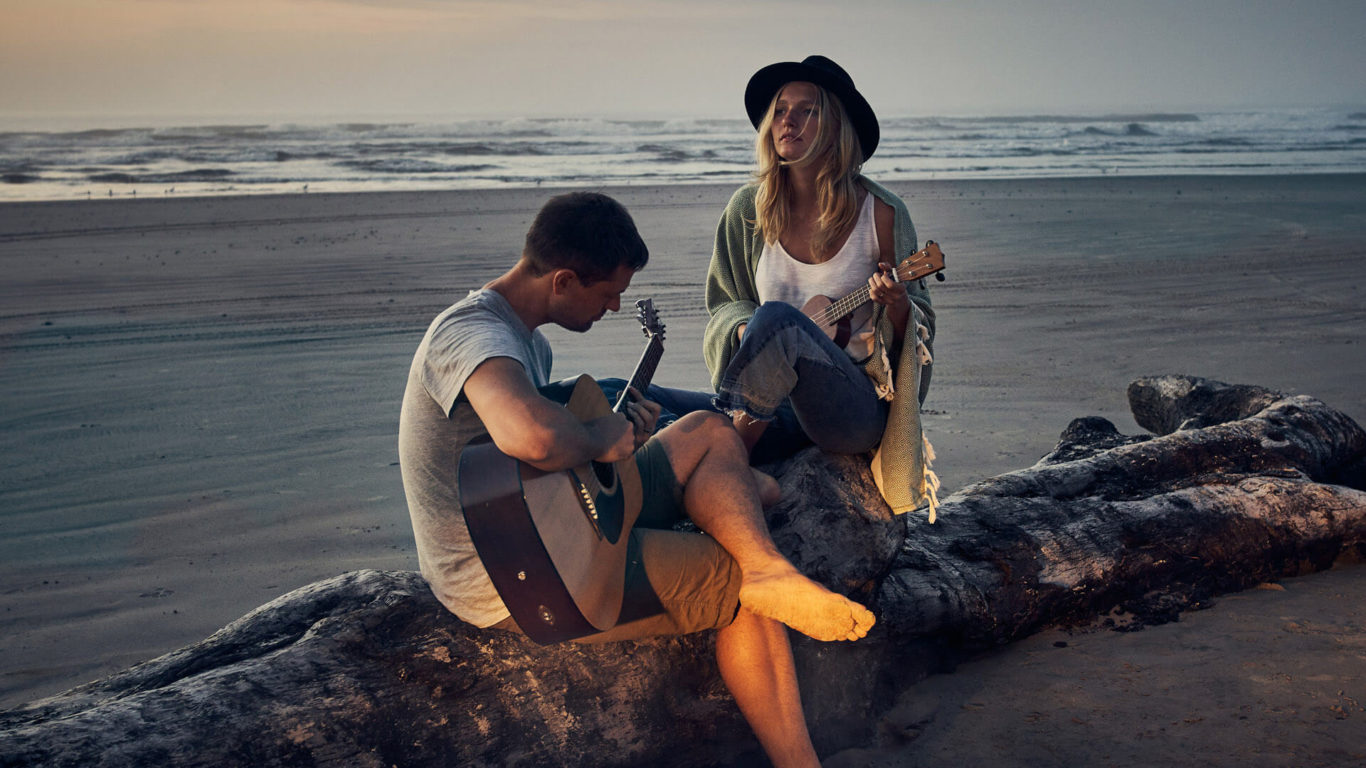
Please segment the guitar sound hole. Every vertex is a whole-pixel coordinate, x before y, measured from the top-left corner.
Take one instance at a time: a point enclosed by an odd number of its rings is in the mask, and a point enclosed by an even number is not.
[[[611,489],[616,481],[615,467],[611,464],[595,462],[591,462],[592,468],[600,486],[606,489]]]

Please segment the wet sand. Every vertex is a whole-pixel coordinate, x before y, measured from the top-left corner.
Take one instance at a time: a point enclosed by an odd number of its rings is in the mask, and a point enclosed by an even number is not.
[[[0,205],[0,708],[51,694],[200,639],[259,604],[303,584],[357,568],[413,569],[416,563],[396,461],[397,418],[408,362],[431,316],[514,261],[530,218],[552,191],[539,190],[95,201]],[[1366,276],[1366,176],[1127,178],[897,183],[923,238],[939,240],[948,260],[947,282],[931,285],[939,319],[935,373],[925,421],[946,491],[1035,462],[1074,416],[1101,415],[1134,434],[1123,390],[1137,375],[1183,373],[1313,395],[1366,423]],[[606,188],[632,211],[653,256],[625,298],[653,297],[669,329],[657,383],[703,389],[701,288],[716,220],[732,189],[712,186]],[[984,691],[1033,691],[1038,679],[1018,677],[1023,667],[1048,667],[1066,681],[1083,645],[1098,679],[1125,674],[1120,647],[1172,648],[1172,633],[1204,626],[1194,643],[1232,643],[1239,625],[1218,623],[1226,607],[1274,598],[1309,611],[1366,599],[1366,581],[1355,571],[1316,576],[1328,587],[1243,594],[1177,624],[1128,635],[1096,632],[1055,653],[1047,635],[1027,640],[982,663],[916,686],[909,696],[983,675]],[[605,319],[586,337],[555,331],[556,374],[628,374],[642,340],[625,312]],[[1100,755],[1069,760],[1068,744],[1098,737],[1070,720],[1060,696],[1038,696],[1046,732],[1060,739],[1055,765],[1111,764]],[[1322,656],[1347,697],[1366,701],[1360,644]],[[929,759],[928,735],[889,753],[909,766]],[[1217,702],[1215,678],[1191,677],[1190,702]],[[1163,662],[1211,675],[1209,659],[1191,650]],[[941,728],[934,744],[947,755],[974,754]],[[1285,621],[1237,620],[1278,638]],[[1344,721],[1360,734],[1366,715],[1345,705]],[[1169,729],[1151,734],[1152,743],[1178,745]],[[1234,648],[1226,683],[1244,669]],[[1249,728],[1248,739],[1272,738],[1273,728]],[[1300,754],[1309,764],[1338,752]],[[1024,736],[1011,730],[1000,749]]]

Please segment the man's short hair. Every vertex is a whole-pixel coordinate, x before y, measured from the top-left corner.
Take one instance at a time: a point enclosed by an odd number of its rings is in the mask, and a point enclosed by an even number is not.
[[[582,283],[589,284],[608,279],[623,265],[633,270],[642,269],[648,260],[648,251],[625,207],[615,200],[603,194],[591,192],[572,192],[551,198],[540,210],[527,233],[523,255],[538,276],[556,269],[571,269]]]

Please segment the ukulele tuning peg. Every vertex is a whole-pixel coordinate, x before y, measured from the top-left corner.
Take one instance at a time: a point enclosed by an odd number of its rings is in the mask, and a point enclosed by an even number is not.
[[[936,281],[940,282],[944,282],[946,279],[942,272],[936,272],[935,277]]]

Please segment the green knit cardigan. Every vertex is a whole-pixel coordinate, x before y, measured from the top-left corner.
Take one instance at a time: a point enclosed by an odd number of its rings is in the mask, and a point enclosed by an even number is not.
[[[930,468],[933,452],[923,434],[919,408],[926,395],[931,377],[935,314],[923,279],[905,283],[912,306],[912,318],[899,349],[889,352],[894,340],[894,329],[882,305],[874,304],[875,337],[873,354],[862,364],[881,397],[892,402],[882,441],[871,459],[872,474],[886,502],[897,515],[928,503],[930,520],[934,520],[938,482]],[[704,358],[711,374],[713,388],[719,387],[724,372],[738,346],[736,327],[749,321],[759,304],[755,276],[764,241],[755,228],[757,184],[744,186],[733,195],[720,220],[706,283],[705,298],[709,319],[704,336]],[[917,234],[905,205],[897,195],[861,175],[858,182],[894,210],[894,252],[898,263],[918,250]]]

